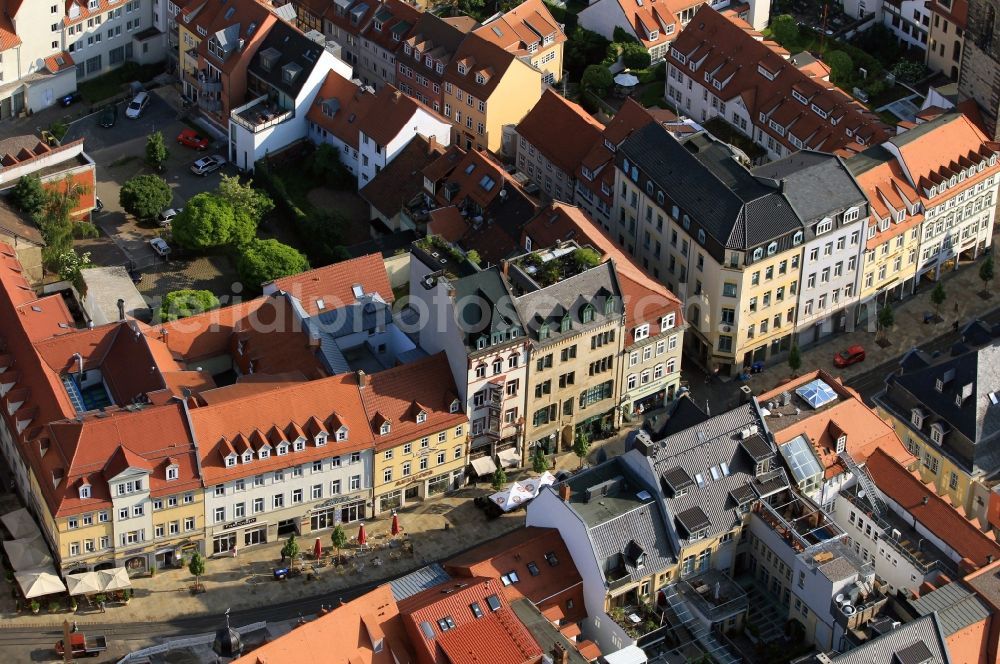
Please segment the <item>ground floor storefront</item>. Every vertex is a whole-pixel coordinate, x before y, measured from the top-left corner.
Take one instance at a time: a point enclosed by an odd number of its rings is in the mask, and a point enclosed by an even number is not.
[[[426,471],[411,478],[405,478],[394,483],[377,487],[375,491],[374,510],[375,515],[386,513],[403,508],[418,502],[456,490],[464,486],[466,480],[464,467],[434,474],[433,471]]]

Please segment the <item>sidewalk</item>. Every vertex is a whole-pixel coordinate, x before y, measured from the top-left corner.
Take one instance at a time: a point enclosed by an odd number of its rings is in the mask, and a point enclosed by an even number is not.
[[[1000,306],[1000,297],[982,298],[980,294],[985,288],[978,275],[982,258],[976,262],[962,266],[959,270],[948,273],[942,281],[947,298],[940,308],[940,322],[924,323],[924,314],[936,312],[930,298],[934,285],[926,282],[919,285],[917,294],[902,301],[891,303],[894,311],[894,325],[885,336],[889,343],[884,347],[876,342],[874,322],[870,331],[866,325],[855,331],[833,336],[801,351],[802,364],[798,374],[823,369],[843,378],[844,383],[887,362],[898,360],[906,351],[931,339],[952,331],[955,320],[962,327],[990,311]],[[786,362],[766,367],[762,373],[754,375],[745,383],[750,386],[754,394],[765,392],[786,381],[792,373]],[[853,345],[863,345],[867,358],[862,362],[843,369],[836,369],[833,364],[833,355]],[[731,389],[735,394],[740,383],[733,380]]]
[[[238,557],[214,557],[207,560],[206,573],[201,579],[207,591],[193,596],[190,589],[195,580],[186,569],[172,569],[132,579],[135,596],[129,605],[107,604],[105,615],[81,602],[75,615],[66,610],[51,615],[44,610],[38,615],[14,613],[12,602],[3,602],[0,627],[23,628],[30,627],[49,628],[60,626],[65,619],[74,620],[83,628],[89,623],[133,622],[165,622],[177,617],[188,617],[204,614],[218,615],[230,608],[234,611],[302,599],[304,615],[318,611],[320,603],[337,604],[337,590],[393,579],[431,562],[445,560],[477,543],[495,538],[524,525],[524,511],[519,511],[490,521],[473,504],[473,497],[490,493],[489,485],[482,485],[478,488],[469,487],[398,513],[400,524],[413,546],[413,555],[404,553],[401,547],[388,547],[366,553],[340,568],[328,566],[316,569],[316,579],[308,581],[315,535],[298,537],[305,571],[300,577],[279,581],[273,578],[273,569],[279,567],[281,540],[240,552]],[[365,523],[370,546],[389,542],[390,519],[383,518]],[[332,549],[328,529],[319,535],[327,559]],[[357,535],[358,523],[345,527],[349,538]],[[358,547],[350,543],[341,553],[354,554]],[[379,566],[372,562],[377,558],[383,563]],[[2,594],[10,598],[9,588]]]

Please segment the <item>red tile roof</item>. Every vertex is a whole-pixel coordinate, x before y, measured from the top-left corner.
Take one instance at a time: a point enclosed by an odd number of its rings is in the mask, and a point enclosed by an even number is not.
[[[458,397],[446,355],[442,352],[432,356],[382,371],[367,377],[367,385],[361,388],[361,395],[367,420],[375,439],[376,450],[380,451],[428,435],[462,425],[468,421],[463,408],[454,413],[450,412],[452,404]],[[385,435],[380,434],[381,423],[389,421],[390,431]],[[424,422],[418,423],[416,418],[421,411],[427,416]]]
[[[437,119],[445,125],[450,124],[448,120],[426,105],[387,84],[374,95],[374,102],[360,120],[360,129],[380,146],[385,147],[409,125],[417,112],[421,111]]]
[[[521,57],[538,55],[549,48],[565,42],[567,38],[559,23],[555,20],[546,4],[541,0],[526,0],[519,5],[474,30],[475,34]],[[543,41],[547,37],[552,37],[552,42],[548,45],[544,45]],[[528,50],[532,44],[536,44],[537,51]]]
[[[375,95],[363,91],[362,87],[343,77],[332,69],[327,75],[307,113],[308,120],[324,129],[354,149],[358,149],[359,131],[362,120],[370,114],[376,102]],[[324,102],[328,110],[324,113]]]
[[[70,54],[65,51],[63,51],[45,58],[45,64],[47,69],[52,73],[57,73],[65,69],[75,67],[75,62]]]
[[[81,219],[96,207],[96,169],[91,166],[75,172],[68,176],[69,185],[78,188],[79,196],[77,204],[70,212],[71,216]],[[44,188],[51,190],[56,190],[61,193],[66,191],[67,185],[67,175],[58,175],[51,179],[47,179],[42,182]]]
[[[450,242],[455,243],[463,237],[468,229],[468,223],[455,205],[438,208],[430,212],[427,230],[428,234],[438,235]]]
[[[513,54],[474,33],[465,35],[449,63],[445,67],[443,80],[454,85],[479,100],[488,100],[510,66],[527,66],[519,62]],[[464,73],[460,73],[459,66],[464,67]]]
[[[568,622],[577,622],[587,616],[582,593],[582,580],[571,556],[557,529],[527,526],[456,556],[445,563],[445,570],[456,577],[488,577],[501,585],[509,601],[525,598],[532,602],[543,613],[556,606]],[[519,582],[503,587],[500,577],[512,570],[517,572]],[[533,575],[527,566],[533,563],[539,573]],[[573,608],[567,606],[567,600],[573,600]]]
[[[536,661],[543,653],[525,627],[516,617],[498,581],[482,577],[471,577],[439,585],[400,601],[399,610],[418,661],[422,664],[435,664],[477,662],[484,664],[522,664]],[[495,596],[500,608],[492,611],[486,599]],[[452,626],[442,631],[438,621],[451,618]],[[477,618],[469,607],[477,602],[483,615]],[[434,636],[428,639],[421,627],[424,622]]]
[[[321,311],[318,305],[318,300],[323,300],[323,310],[329,310],[357,302],[353,289],[358,285],[365,295],[377,293],[387,304],[393,302],[394,296],[382,257],[379,253],[374,253],[280,279],[265,285],[265,292],[270,292],[271,288],[287,293],[299,300],[309,316],[315,315]]]
[[[17,46],[22,43],[20,38],[16,33],[12,18],[16,16],[21,0],[8,0],[6,4],[5,11],[0,11],[0,52]]]
[[[605,127],[580,106],[566,99],[551,89],[546,89],[541,98],[516,127],[517,134],[522,137],[539,151],[551,162],[570,176],[574,176],[583,159],[593,147],[600,142]]]
[[[234,664],[412,664],[408,641],[390,586],[386,584],[354,599],[272,641],[261,646],[234,662]],[[382,648],[376,651],[372,640],[383,639]]]
[[[215,399],[210,403],[194,402],[189,414],[198,440],[206,484],[212,484],[284,468],[318,459],[345,454],[372,447],[373,440],[354,374],[343,374],[303,383],[280,384],[273,389],[240,395],[230,399]],[[300,436],[306,440],[305,449],[279,457],[274,450],[282,440],[292,445]],[[241,456],[246,449],[254,450],[253,460],[245,464],[240,458],[235,466],[227,467],[224,458],[234,451]],[[347,441],[337,441],[334,434],[343,426],[347,428]],[[259,451],[265,444],[272,448],[269,458],[259,459]],[[325,445],[316,445],[316,435],[323,432],[329,435]]]
[[[806,435],[825,470],[825,478],[831,478],[846,471],[836,452],[837,439],[845,433],[847,437],[846,450],[858,464],[863,464],[877,448],[905,466],[916,460],[902,443],[891,426],[874,411],[865,405],[856,391],[842,384],[838,379],[822,370],[816,370],[777,386],[771,391],[758,396],[758,401],[762,403],[778,398],[782,394],[819,378],[831,387],[838,396],[838,403],[794,422],[794,424],[779,429],[782,420],[771,426],[777,445],[784,445],[799,435]]]
[[[730,12],[722,14],[707,5],[701,7],[672,45],[668,58],[669,64],[691,76],[695,82],[726,102],[741,98],[755,124],[791,151],[802,147],[830,152],[840,149],[856,151],[881,142],[892,134],[892,129],[875,114],[821,76],[827,68],[809,65],[801,70],[789,59],[789,53],[775,43],[766,40],[748,24]],[[761,114],[785,128],[783,136],[758,118]],[[719,86],[702,81],[705,72],[712,74]],[[685,58],[686,65],[673,56],[675,51]],[[801,146],[792,145],[790,135],[801,141]],[[813,107],[821,109],[827,117],[821,117]],[[793,91],[808,102],[803,103],[793,95]]]
[[[1000,546],[981,531],[947,502],[882,450],[876,449],[868,459],[867,469],[878,487],[885,495],[907,512],[927,530],[942,541],[975,568],[987,565],[990,561],[1000,559]]]
[[[611,165],[614,158],[614,153],[608,144],[616,148],[634,131],[656,121],[650,111],[631,98],[627,98],[622,106],[605,128],[601,137],[591,145],[583,157],[581,163],[574,173],[578,184],[588,189],[610,206],[612,199],[611,195],[603,192],[602,184],[606,185],[608,192],[612,192],[614,183],[614,169]],[[585,169],[589,176],[585,175]]]

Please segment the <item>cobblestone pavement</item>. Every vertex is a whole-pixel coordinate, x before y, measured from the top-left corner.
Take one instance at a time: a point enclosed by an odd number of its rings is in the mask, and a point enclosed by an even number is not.
[[[29,613],[15,614],[13,601],[0,601],[0,628],[51,627],[60,625],[64,619],[76,619],[82,629],[88,624],[104,624],[117,621],[158,622],[201,614],[219,615],[227,609],[238,610],[301,599],[303,615],[315,613],[321,603],[338,603],[338,590],[394,578],[434,561],[444,560],[467,548],[509,532],[524,524],[524,511],[518,511],[489,521],[473,503],[474,496],[492,493],[487,485],[479,485],[424,503],[398,513],[404,537],[412,543],[413,554],[406,554],[399,542],[390,545],[390,519],[383,518],[365,523],[370,549],[359,555],[356,545],[348,545],[342,553],[352,557],[344,567],[313,567],[312,554],[315,537],[308,535],[299,538],[305,572],[299,577],[277,582],[273,577],[273,569],[280,566],[280,551],[284,540],[240,551],[238,557],[215,557],[208,559],[202,582],[206,589],[204,593],[192,594],[194,579],[186,569],[172,569],[132,579],[136,597],[127,605],[107,604],[105,614],[82,603],[75,615],[67,611],[50,614],[44,611],[36,616]],[[331,547],[329,530],[319,534],[328,561]],[[349,536],[357,535],[357,523],[346,528]],[[8,589],[0,594],[8,599],[12,595]]]

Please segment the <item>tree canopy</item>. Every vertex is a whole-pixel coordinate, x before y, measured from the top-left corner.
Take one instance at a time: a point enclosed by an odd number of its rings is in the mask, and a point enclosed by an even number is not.
[[[838,50],[834,50],[824,54],[823,59],[831,70],[831,77],[837,82],[842,82],[849,79],[854,69],[854,64],[852,58],[846,52]]]
[[[220,197],[208,192],[203,192],[191,198],[181,213],[174,218],[171,225],[174,240],[184,247],[202,250],[229,244],[233,238],[236,221],[236,214],[232,205]]]
[[[20,177],[11,194],[11,201],[18,210],[30,215],[34,215],[38,213],[44,204],[45,198],[45,193],[42,187],[40,179],[37,175],[33,174]]]
[[[292,247],[273,239],[266,240],[254,240],[242,248],[242,254],[238,261],[238,271],[245,284],[252,289],[258,289],[265,283],[281,277],[297,274],[309,269],[309,263],[304,255]]]
[[[231,239],[233,244],[240,246],[249,242],[256,236],[257,227],[262,219],[275,208],[275,204],[265,191],[252,187],[252,179],[244,185],[237,176],[228,176],[223,174],[216,191],[218,197],[229,204],[235,212],[235,222]]]
[[[172,198],[172,193],[168,184],[164,179],[156,175],[137,175],[129,180],[120,189],[119,201],[125,211],[140,219],[150,219],[170,205]]]
[[[169,156],[169,151],[166,146],[163,135],[160,131],[155,131],[148,135],[145,150],[145,154],[146,162],[152,167],[158,170],[162,169],[162,164],[166,161]]]
[[[787,14],[783,14],[774,18],[768,26],[775,41],[784,46],[792,46],[798,43],[800,37],[800,33],[798,25],[794,17]]]
[[[589,90],[601,97],[605,96],[613,83],[613,78],[609,69],[602,65],[589,65],[584,70],[581,81],[581,86],[585,89]]]
[[[220,301],[211,291],[205,290],[182,289],[168,293],[163,300],[160,311],[160,321],[163,322],[175,320],[220,307]]]

